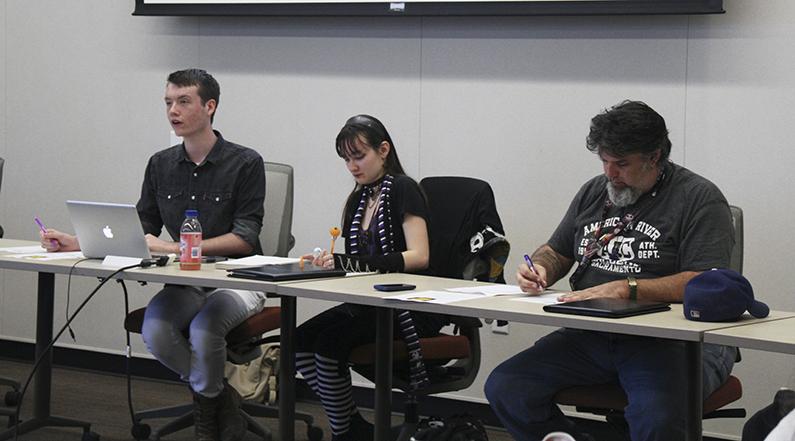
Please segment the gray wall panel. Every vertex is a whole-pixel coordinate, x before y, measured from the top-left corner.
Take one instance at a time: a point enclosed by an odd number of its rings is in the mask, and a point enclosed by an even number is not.
[[[790,49],[795,38],[795,5],[784,0],[761,2],[726,1],[727,14],[715,16],[634,17],[327,19],[131,17],[132,3],[126,0],[73,2],[8,0],[0,5],[0,72],[0,153],[9,159],[0,200],[0,219],[9,237],[36,239],[32,217],[39,214],[49,226],[71,230],[63,202],[67,198],[135,202],[147,157],[170,142],[162,98],[166,74],[180,68],[200,65],[216,75],[223,91],[216,126],[230,139],[258,150],[269,160],[294,164],[296,173],[294,233],[298,241],[293,256],[329,244],[328,227],[339,224],[340,210],[353,181],[332,148],[335,135],[347,117],[365,111],[381,118],[390,129],[407,172],[417,178],[433,175],[472,175],[491,181],[514,252],[506,269],[510,282],[521,255],[547,239],[581,182],[601,171],[599,161],[583,148],[590,116],[627,97],[647,101],[666,118],[674,145],[671,158],[714,181],[746,214],[745,272],[759,296],[776,309],[795,310],[795,301],[786,279],[795,243],[787,225],[795,208],[790,169],[795,161],[789,135],[793,120],[795,54]],[[747,350],[737,371],[746,385],[743,403],[751,412],[766,405],[777,386],[795,386],[792,357]],[[78,323],[78,342],[62,344],[116,352],[122,347],[120,291],[115,287],[101,293]],[[33,338],[33,276],[5,271],[0,292],[0,337],[27,339]],[[488,371],[500,361],[524,348],[549,328],[515,325],[507,337],[483,331],[486,349],[482,375],[471,389],[450,396],[483,402],[482,384]],[[706,430],[739,437],[741,422],[706,422]],[[329,306],[328,302],[301,302],[301,320]],[[133,304],[143,306],[157,287],[134,288]],[[85,279],[73,285],[73,302],[82,299],[95,282]],[[58,321],[62,324],[65,280],[59,277]]]

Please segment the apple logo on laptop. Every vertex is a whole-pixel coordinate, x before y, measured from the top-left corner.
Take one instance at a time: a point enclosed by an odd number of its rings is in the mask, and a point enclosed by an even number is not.
[[[102,230],[103,233],[106,238],[111,239],[114,237],[113,234],[111,227],[108,225],[106,225]]]

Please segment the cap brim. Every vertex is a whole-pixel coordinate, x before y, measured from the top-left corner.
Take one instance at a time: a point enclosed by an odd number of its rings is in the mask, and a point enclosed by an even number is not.
[[[748,309],[748,312],[753,316],[757,318],[764,318],[768,316],[770,311],[768,306],[764,303],[756,300],[754,300],[751,305]]]

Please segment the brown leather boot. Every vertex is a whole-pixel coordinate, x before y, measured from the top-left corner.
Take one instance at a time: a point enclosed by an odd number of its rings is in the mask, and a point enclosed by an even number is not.
[[[220,401],[219,397],[208,398],[193,391],[194,409],[194,419],[195,437],[196,441],[219,441],[217,415],[218,417],[218,409]]]
[[[221,441],[239,441],[244,437],[247,427],[247,423],[241,413],[240,408],[242,399],[238,392],[225,381],[223,390],[219,396],[218,419],[219,432]]]

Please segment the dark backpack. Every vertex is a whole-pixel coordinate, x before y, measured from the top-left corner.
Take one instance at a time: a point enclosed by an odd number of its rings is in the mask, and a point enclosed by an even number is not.
[[[411,439],[411,441],[488,441],[487,433],[481,421],[470,415],[465,414],[461,415],[454,415],[450,417],[442,419],[437,418],[425,419],[420,422],[417,432]]]

